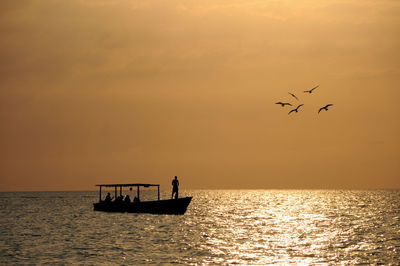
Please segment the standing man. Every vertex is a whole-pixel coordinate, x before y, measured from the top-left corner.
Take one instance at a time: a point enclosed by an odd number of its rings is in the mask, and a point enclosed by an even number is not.
[[[177,178],[177,176],[175,176],[175,177],[172,181],[172,187],[173,185],[172,194],[171,198],[174,198],[174,192],[175,194],[175,199],[178,199],[178,192],[179,182]]]

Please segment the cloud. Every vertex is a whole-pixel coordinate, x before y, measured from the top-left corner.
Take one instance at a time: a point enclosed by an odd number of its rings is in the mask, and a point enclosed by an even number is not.
[[[115,79],[125,78],[129,80],[163,78],[171,75],[192,77],[213,75],[231,71],[255,72],[261,67],[272,70],[278,65],[289,65],[296,66],[297,62],[309,61],[312,65],[327,61],[337,72],[339,65],[363,65],[373,69],[378,60],[382,61],[382,54],[394,50],[399,41],[395,34],[387,30],[395,18],[386,19],[390,9],[398,6],[395,2],[386,1],[383,5],[375,1],[359,2],[326,2],[307,1],[290,4],[283,1],[189,1],[185,2],[175,1],[77,1],[27,1],[18,5],[4,0],[4,15],[0,29],[3,38],[0,43],[2,63],[0,67],[2,83],[24,79],[27,83],[39,80],[56,83],[71,80],[109,77],[113,74]],[[396,60],[382,62],[394,69]]]

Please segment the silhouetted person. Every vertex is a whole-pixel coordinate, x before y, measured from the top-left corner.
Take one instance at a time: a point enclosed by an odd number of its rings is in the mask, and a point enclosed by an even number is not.
[[[179,182],[177,178],[177,176],[175,176],[175,177],[172,181],[172,187],[173,185],[172,194],[171,198],[174,198],[174,192],[175,194],[175,199],[178,199],[178,192]]]
[[[104,201],[105,202],[111,202],[112,199],[110,193],[108,192],[106,197]]]
[[[115,201],[116,202],[122,202],[123,200],[123,196],[121,195],[117,197]]]
[[[129,195],[126,195],[125,200],[124,198],[125,203],[130,203],[131,202],[130,197]]]
[[[140,202],[139,198],[135,196],[134,199],[134,201],[132,202],[136,203]]]

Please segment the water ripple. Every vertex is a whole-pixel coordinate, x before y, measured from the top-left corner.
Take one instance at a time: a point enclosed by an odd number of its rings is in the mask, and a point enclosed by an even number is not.
[[[284,190],[222,191],[195,190],[182,192],[183,195],[194,195],[193,200],[186,214],[182,216],[93,212],[91,203],[97,200],[96,192],[50,192],[0,193],[0,264],[137,264],[168,263],[191,264],[294,264],[298,263],[359,264],[397,264],[400,256],[400,191],[348,191]],[[166,199],[170,192],[164,191],[161,196]]]

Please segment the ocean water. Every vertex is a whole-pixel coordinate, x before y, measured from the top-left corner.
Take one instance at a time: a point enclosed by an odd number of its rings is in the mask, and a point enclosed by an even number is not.
[[[282,264],[311,263],[336,264],[400,264],[400,191],[298,190],[189,190],[180,192],[181,197],[191,195],[193,199],[185,215],[162,215],[94,212],[92,203],[98,200],[98,192],[34,192],[0,193],[0,264],[48,264],[123,265],[169,263],[186,264]],[[161,198],[170,196],[169,191],[164,191]]]

